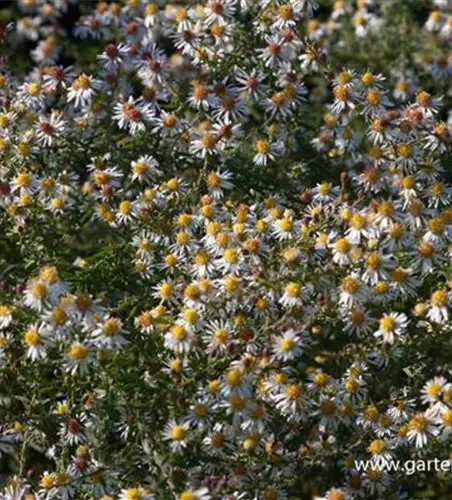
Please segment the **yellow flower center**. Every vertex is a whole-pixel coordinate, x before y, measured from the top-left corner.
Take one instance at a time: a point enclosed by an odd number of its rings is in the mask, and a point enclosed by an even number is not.
[[[223,329],[217,329],[214,333],[214,337],[216,341],[220,344],[224,344],[228,340],[229,336],[227,331]]]
[[[228,243],[229,245],[230,238],[228,234],[229,233],[218,233],[215,238],[218,245],[223,248],[227,247]]]
[[[431,257],[433,253],[434,249],[432,244],[426,241],[422,241],[418,247],[418,251],[422,257],[427,258]]]
[[[74,90],[85,90],[89,88],[90,86],[90,82],[89,78],[86,74],[82,74],[77,78],[75,79],[72,85],[72,86]]]
[[[394,270],[393,270],[391,274],[392,281],[398,283],[403,283],[405,280],[407,276],[407,274],[402,268],[398,268]]]
[[[289,4],[284,4],[286,5],[281,5],[278,9],[278,16],[285,20],[289,20],[293,18],[293,9],[291,5]]]
[[[173,440],[178,441],[182,441],[186,436],[186,430],[183,426],[179,425],[175,425],[171,431],[171,436]]]
[[[51,201],[51,203],[52,207],[59,210],[63,209],[65,203],[63,202],[65,201],[59,198],[53,198]]]
[[[375,80],[374,75],[370,72],[365,72],[361,77],[361,81],[365,86],[369,86],[373,84]]]
[[[341,85],[345,85],[350,82],[351,78],[351,74],[349,72],[343,71],[345,72],[342,72],[337,75],[337,79]]]
[[[215,139],[213,135],[209,134],[205,134],[201,139],[201,141],[204,147],[208,148],[212,148],[215,144]]]
[[[178,179],[172,178],[174,179],[170,179],[166,184],[169,190],[171,191],[175,191],[179,188],[180,184],[180,182]]]
[[[380,328],[383,330],[387,332],[393,331],[396,325],[396,322],[393,317],[389,316],[384,316],[380,321]]]
[[[379,419],[380,414],[378,410],[375,406],[371,406],[365,409],[365,416],[367,420],[373,422],[377,422]]]
[[[341,238],[335,243],[335,247],[336,251],[340,253],[345,253],[343,254],[350,252],[351,248],[351,246],[347,239],[343,238]]]
[[[37,96],[40,92],[41,91],[41,87],[39,83],[35,82],[32,82],[28,84],[28,94],[33,97]]]
[[[292,230],[293,226],[293,222],[291,219],[287,218],[282,218],[278,223],[280,229],[284,232],[288,232]]]
[[[288,352],[294,349],[296,344],[294,340],[290,338],[283,338],[282,340],[281,338],[280,344],[283,351]]]
[[[402,144],[404,143],[397,145],[397,151],[399,156],[404,158],[408,158],[412,156],[412,147],[408,144]]]
[[[232,395],[229,400],[230,405],[233,411],[240,411],[244,409],[246,403],[245,399],[238,395]]]
[[[40,482],[41,486],[45,489],[51,489],[55,484],[56,476],[53,474],[47,474],[43,476]]]
[[[394,207],[391,201],[384,201],[382,202],[381,202],[378,208],[378,213],[383,216],[386,217],[390,217],[393,215],[394,211]]]
[[[158,5],[155,3],[147,3],[145,7],[145,15],[147,16],[151,16],[157,13],[158,11]]]
[[[348,99],[349,95],[349,90],[345,87],[340,85],[335,87],[334,86],[333,92],[336,99],[340,101],[345,101]]]
[[[348,393],[355,394],[357,391],[359,387],[359,385],[357,381],[354,379],[351,378],[347,379],[344,385],[345,385],[345,389]]]
[[[317,373],[314,378],[314,382],[317,386],[321,387],[325,387],[327,384],[329,380],[329,379],[328,375],[322,372],[321,373]]]
[[[42,300],[47,296],[48,291],[46,285],[45,285],[41,283],[37,283],[31,287],[30,291],[31,295],[37,299]]]
[[[414,178],[411,176],[407,176],[402,179],[402,185],[404,189],[411,189],[414,187],[415,183]]]
[[[28,173],[24,172],[21,172],[16,178],[16,183],[21,187],[25,187],[29,185],[30,181],[30,176]]]
[[[119,320],[116,318],[108,318],[110,319],[106,320],[102,327],[102,332],[105,336],[109,337],[113,337],[117,335],[119,333],[121,325],[120,324]]]
[[[19,144],[18,149],[19,153],[24,157],[28,156],[28,155],[30,152],[30,146],[27,142],[23,142]]]
[[[126,500],[141,500],[142,498],[142,490],[138,488],[130,488],[125,491],[125,496]]]
[[[220,448],[224,444],[225,440],[225,436],[222,433],[218,432],[214,432],[211,436],[210,441],[211,439],[212,446],[216,448]]]
[[[428,384],[427,389],[426,387],[426,392],[429,396],[433,397],[438,396],[438,395],[441,390],[441,385],[435,382]]]
[[[197,495],[189,490],[185,490],[187,491],[182,492],[179,497],[179,500],[198,500],[198,499]]]
[[[268,141],[264,140],[257,140],[255,143],[255,150],[260,154],[266,154],[269,150],[269,146]]]
[[[176,116],[172,114],[168,114],[163,117],[162,121],[165,127],[169,128],[173,128],[177,123],[177,118]]]
[[[409,427],[413,430],[420,432],[422,432],[426,430],[428,424],[426,419],[424,415],[422,414],[417,414],[411,419],[409,423]]]
[[[192,283],[187,286],[184,291],[184,296],[192,300],[197,300],[200,294],[200,290],[198,286],[196,284]]]
[[[202,418],[205,417],[206,417],[207,413],[208,413],[207,408],[204,404],[196,404],[193,411],[194,411],[195,415]]]
[[[352,227],[359,230],[364,228],[366,225],[367,220],[366,217],[361,214],[358,213],[353,215],[350,221],[350,223]]]
[[[198,266],[204,266],[209,262],[209,258],[207,253],[205,251],[201,250],[196,253],[194,258],[195,262]]]
[[[208,89],[206,86],[199,84],[200,85],[196,85],[193,89],[193,95],[196,100],[204,100],[208,95]]]
[[[300,296],[301,292],[301,285],[297,283],[291,282],[286,287],[285,291],[288,296],[293,298],[298,297]]]
[[[322,195],[326,195],[330,193],[330,187],[328,183],[323,183],[318,186],[319,193]]]
[[[77,343],[79,344],[74,344],[70,346],[68,353],[69,357],[73,359],[73,360],[80,361],[86,358],[88,351],[87,347],[82,344]]]
[[[444,411],[441,416],[441,419],[443,423],[446,427],[452,427],[452,409],[448,409]]]
[[[286,392],[287,398],[292,401],[297,399],[302,396],[303,392],[302,388],[297,384],[291,384],[287,387]]]
[[[4,305],[0,305],[0,318],[2,318],[6,317],[10,314],[10,310],[8,306]]]
[[[138,319],[138,323],[142,328],[146,328],[151,326],[153,322],[153,318],[151,313],[149,311],[145,311],[143,312],[142,312]]]
[[[41,337],[37,330],[32,328],[30,328],[25,332],[24,336],[24,340],[25,344],[29,347],[35,347],[41,343]]]
[[[342,283],[342,287],[344,291],[350,294],[354,294],[358,291],[359,287],[359,281],[351,277],[347,277],[345,278],[344,278]]]
[[[210,172],[207,177],[207,183],[210,188],[219,188],[221,185],[221,177],[215,172]]]
[[[430,94],[429,93],[425,91],[421,91],[421,92],[417,94],[416,100],[420,107],[428,107],[431,103],[432,99]]]
[[[107,184],[109,180],[109,175],[105,172],[100,171],[96,171],[93,176],[94,181],[97,186],[101,186]]]
[[[221,385],[221,381],[217,379],[215,380],[213,380],[208,383],[208,391],[213,394],[217,394],[219,392]]]
[[[391,237],[396,239],[400,238],[403,234],[404,232],[404,228],[402,224],[398,223],[393,223],[389,229],[389,231],[388,232]]]
[[[148,171],[148,167],[145,162],[141,161],[134,164],[133,169],[134,173],[138,174],[139,175],[143,175]]]
[[[171,330],[171,333],[174,339],[181,340],[185,339],[186,335],[186,331],[184,327],[181,325],[177,324],[173,326]]]
[[[1,115],[0,116],[0,127],[4,128],[8,126],[9,122],[9,119],[7,115],[3,114]]]
[[[164,298],[168,298],[172,295],[174,290],[174,286],[170,283],[163,283],[159,288],[159,292],[163,299]]]
[[[382,100],[382,97],[381,92],[375,89],[371,89],[367,92],[366,96],[366,100],[368,104],[372,106],[376,106],[380,104]]]
[[[444,228],[444,222],[442,218],[440,217],[434,217],[428,221],[428,226],[430,231],[435,235],[439,235],[443,232]]]
[[[130,201],[124,200],[120,202],[119,207],[119,212],[124,215],[126,215],[130,213],[131,211],[132,205]]]
[[[65,310],[61,307],[55,307],[52,311],[51,315],[53,320],[57,325],[61,325],[65,324],[68,319],[68,315]]]
[[[194,324],[198,320],[199,314],[196,309],[185,309],[183,313],[184,320],[191,324]]]
[[[367,256],[366,261],[367,267],[373,270],[378,270],[381,266],[381,258],[379,254],[377,253],[372,253]]]
[[[235,263],[238,259],[238,253],[236,249],[228,248],[230,249],[226,249],[223,255],[224,260],[228,263],[230,264]]]
[[[224,26],[219,23],[215,23],[211,26],[210,31],[212,35],[217,37],[221,36],[224,32]]]
[[[322,401],[320,405],[320,410],[322,414],[327,416],[331,416],[335,414],[337,409],[335,404],[331,399],[327,399],[323,401]]]
[[[242,381],[242,374],[240,370],[238,369],[233,369],[229,371],[228,371],[226,375],[226,380],[227,384],[231,387],[236,387],[240,385]]]
[[[181,359],[173,359],[175,360],[171,360],[170,365],[171,370],[175,372],[179,372],[181,371],[183,367],[183,363]]]
[[[432,293],[431,297],[431,301],[433,305],[440,307],[443,307],[447,305],[448,299],[448,295],[446,290],[442,289],[436,291]]]
[[[174,267],[176,266],[178,261],[177,256],[173,254],[170,254],[165,257],[165,264],[169,267]]]
[[[368,450],[372,453],[376,454],[380,454],[384,451],[386,447],[384,441],[380,440],[381,439],[377,439],[373,441],[372,441],[368,448]]]
[[[240,279],[234,276],[230,276],[225,279],[224,284],[226,291],[230,293],[233,293],[238,291],[240,286]]]

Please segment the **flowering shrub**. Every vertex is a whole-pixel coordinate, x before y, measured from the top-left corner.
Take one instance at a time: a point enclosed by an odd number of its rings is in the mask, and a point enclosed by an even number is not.
[[[451,120],[447,113],[450,102],[452,18],[451,1],[323,1],[306,0],[211,0],[173,4],[132,0],[119,3],[21,0],[4,4],[1,19],[0,104],[0,381],[0,466],[2,499],[230,500],[447,498],[452,480],[440,472],[419,473],[416,477],[379,469],[378,459],[449,459],[452,428],[451,259],[452,253]],[[355,460],[368,460],[376,465],[358,471]]]

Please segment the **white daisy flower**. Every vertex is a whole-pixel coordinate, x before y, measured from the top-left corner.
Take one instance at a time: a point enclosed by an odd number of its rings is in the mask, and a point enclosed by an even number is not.
[[[434,421],[427,416],[427,414],[419,413],[412,417],[408,424],[409,429],[407,435],[408,441],[415,444],[416,448],[420,448],[424,447],[427,443],[429,438],[437,434],[437,428],[434,424]]]
[[[54,342],[45,326],[42,322],[41,324],[34,324],[29,326],[23,334],[23,341],[27,348],[27,358],[32,361],[36,361],[44,359],[47,357],[47,350]]]
[[[392,313],[383,315],[379,323],[379,328],[374,334],[375,337],[381,337],[384,343],[393,344],[397,337],[402,338],[404,337],[408,323],[408,319],[406,315],[402,313],[398,313],[392,312]]]
[[[122,323],[120,319],[112,316],[106,316],[102,321],[98,322],[95,328],[91,334],[92,341],[99,348],[108,350],[121,349],[128,343],[122,334],[127,334],[128,332],[122,328]]]
[[[99,91],[103,86],[101,81],[96,79],[91,75],[87,75],[82,72],[72,83],[67,93],[67,102],[74,102],[75,108],[80,108],[88,106],[91,102],[97,91]]]
[[[289,329],[280,336],[273,340],[273,353],[276,359],[283,362],[290,361],[294,360],[302,354],[303,350],[303,342],[301,338],[293,329]]]

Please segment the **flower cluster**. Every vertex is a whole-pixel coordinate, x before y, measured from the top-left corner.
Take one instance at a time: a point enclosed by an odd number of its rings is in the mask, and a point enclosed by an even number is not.
[[[220,0],[175,4],[134,0],[91,5],[87,2],[19,0],[14,22],[1,27],[0,94],[0,377],[0,473],[4,478],[0,499],[191,500],[246,500],[408,498],[429,484],[439,496],[449,489],[440,476],[409,479],[400,471],[379,470],[378,460],[449,455],[452,421],[451,331],[452,255],[451,117],[447,113],[451,72],[451,2],[440,0],[416,18],[418,25],[400,30],[407,41],[419,36],[431,50],[427,61],[406,50],[396,64],[374,70],[370,62],[364,66],[353,47],[372,43],[382,30],[393,36],[393,13],[406,20],[410,8],[372,0],[324,2],[309,0]],[[358,470],[357,460],[375,461],[375,467]],[[33,47],[22,61],[16,55],[31,43]],[[337,47],[352,52],[346,65]]]

